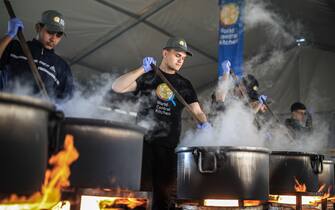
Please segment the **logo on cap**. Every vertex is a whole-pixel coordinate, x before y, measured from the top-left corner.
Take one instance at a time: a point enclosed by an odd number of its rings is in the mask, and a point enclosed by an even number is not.
[[[186,47],[186,41],[185,43],[182,39],[180,42],[179,40],[179,45]]]
[[[57,16],[56,15],[53,19],[53,21],[62,25],[63,27],[64,25],[64,20]]]

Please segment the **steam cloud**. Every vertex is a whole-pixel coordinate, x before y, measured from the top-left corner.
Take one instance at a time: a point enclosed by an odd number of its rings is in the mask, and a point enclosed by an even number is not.
[[[111,90],[112,83],[116,77],[110,74],[106,73],[100,75],[93,80],[92,79],[90,84],[83,86],[77,83],[77,89],[74,94],[74,97],[60,108],[64,111],[66,117],[72,117],[89,118],[109,120],[112,121],[125,122],[134,124],[137,110],[139,103],[126,100],[113,100],[113,98],[109,98],[107,93]]]
[[[211,120],[214,127],[207,130],[190,130],[186,132],[179,146],[243,146],[266,147],[272,150],[315,152],[324,150],[328,144],[329,126],[323,119],[315,118],[313,124],[313,133],[293,140],[289,136],[287,128],[281,123],[277,122],[268,114],[257,118],[262,124],[261,130],[255,126],[255,115],[251,109],[245,105],[245,102],[234,98],[230,91],[225,101],[226,108],[225,112],[219,114]],[[294,22],[285,20],[277,13],[272,10],[270,4],[261,0],[246,1],[245,14],[244,18],[245,28],[247,32],[261,27],[267,37],[270,41],[263,43],[263,46],[258,48],[256,53],[247,59],[244,65],[245,72],[249,74],[254,74],[257,78],[261,79],[277,72],[283,68],[286,62],[288,62],[288,57],[285,53],[295,45],[295,39],[303,30],[302,25],[298,22]],[[232,89],[232,81],[230,80],[223,84],[218,84],[217,90],[227,93],[227,89]],[[271,80],[262,81],[263,89],[267,89],[272,87],[273,83]]]

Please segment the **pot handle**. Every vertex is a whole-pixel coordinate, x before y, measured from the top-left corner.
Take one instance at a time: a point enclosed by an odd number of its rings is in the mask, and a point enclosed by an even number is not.
[[[198,154],[198,169],[200,173],[215,173],[217,170],[217,159],[215,153],[212,155],[213,159],[213,164],[214,164],[212,169],[204,170],[203,167],[203,152],[199,150],[197,150],[193,152]]]
[[[315,174],[319,174],[323,172],[323,164],[324,156],[322,155],[313,155],[309,158],[311,158],[311,166],[313,170],[313,171]]]

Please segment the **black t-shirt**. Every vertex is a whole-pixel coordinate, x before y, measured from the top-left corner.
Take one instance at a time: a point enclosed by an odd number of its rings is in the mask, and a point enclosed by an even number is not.
[[[140,95],[141,99],[141,110],[138,116],[138,120],[154,119],[154,125],[145,136],[145,140],[170,147],[174,147],[178,144],[181,130],[181,116],[184,105],[177,99],[172,91],[164,81],[152,71],[141,76],[137,81],[137,88],[136,93]],[[189,104],[193,103],[198,101],[196,93],[191,83],[185,78],[178,74],[167,74],[162,72],[166,78],[185,100]]]

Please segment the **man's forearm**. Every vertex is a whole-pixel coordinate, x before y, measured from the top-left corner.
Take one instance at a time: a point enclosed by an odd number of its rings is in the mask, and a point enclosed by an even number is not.
[[[141,68],[136,69],[121,76],[114,81],[112,87],[113,91],[120,93],[131,92],[129,91],[134,91],[134,87],[136,87],[135,83],[136,79],[137,79],[145,73],[143,67],[139,67]]]
[[[3,53],[10,42],[11,42],[12,38],[7,35],[3,37],[0,41],[0,58],[2,57]]]

